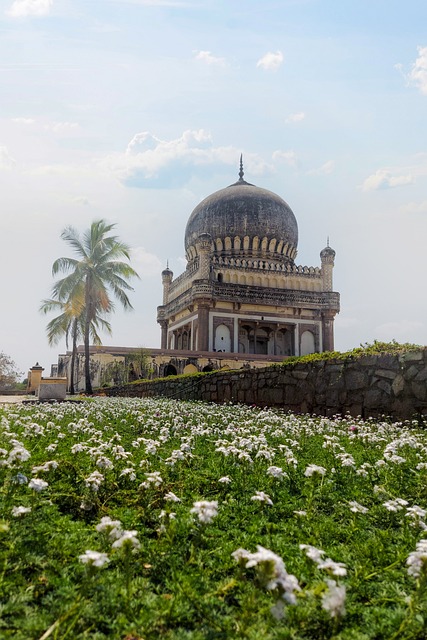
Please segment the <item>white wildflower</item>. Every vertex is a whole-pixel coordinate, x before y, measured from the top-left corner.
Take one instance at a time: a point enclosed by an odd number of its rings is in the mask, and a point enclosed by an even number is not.
[[[326,580],[329,589],[322,595],[322,608],[327,611],[330,615],[332,617],[344,616],[346,612],[345,609],[346,587],[341,585],[338,585],[335,580]]]
[[[396,499],[387,501],[383,503],[383,506],[388,510],[392,512],[396,512],[403,509],[403,507],[408,505],[408,501],[398,498]]]
[[[15,517],[20,517],[26,514],[31,512],[31,507],[18,506],[14,506],[12,509],[12,516]]]
[[[88,476],[85,480],[85,483],[88,488],[95,492],[99,490],[100,486],[104,480],[104,476],[99,472],[98,471],[94,471],[93,473]]]
[[[357,513],[366,514],[369,510],[368,508],[363,506],[356,501],[351,501],[348,503],[350,507],[350,511]]]
[[[218,501],[197,501],[193,503],[193,507],[189,512],[196,514],[200,522],[210,524],[217,515],[218,513]]]
[[[277,479],[282,479],[289,476],[283,471],[283,469],[282,468],[275,466],[269,466],[267,470],[267,475],[269,475]]]
[[[326,474],[326,470],[324,467],[313,464],[309,465],[308,465],[304,473],[305,477],[311,477],[314,475],[318,475],[323,476]]]
[[[34,478],[29,482],[28,486],[30,489],[34,489],[37,493],[42,491],[48,487],[48,483],[42,479]]]
[[[220,483],[225,484],[229,484],[231,483],[231,479],[227,476],[223,476],[217,481]]]
[[[111,460],[105,456],[100,456],[96,461],[96,466],[103,469],[110,469],[114,468],[114,466]]]
[[[174,494],[173,492],[169,491],[165,496],[165,500],[177,503],[177,502],[181,502],[181,499]]]
[[[267,494],[262,491],[256,491],[255,495],[251,497],[251,500],[256,501],[263,502],[269,505],[273,505],[273,503],[271,499]]]
[[[111,539],[115,539],[119,538],[122,534],[121,522],[118,520],[113,520],[108,516],[106,516],[101,519],[100,523],[96,526],[96,530],[102,533],[106,533]]]
[[[128,476],[131,481],[133,481],[136,479],[136,475],[134,470],[132,467],[128,467],[128,468],[123,469],[120,474],[120,477],[127,476]]]
[[[408,565],[408,574],[416,578],[419,578],[422,572],[427,570],[427,539],[421,539],[416,546],[416,551],[410,553],[407,560],[406,564]]]
[[[119,536],[112,545],[113,548],[132,548],[133,552],[140,548],[140,543],[137,537],[137,531],[133,530],[125,530],[121,532],[120,538]]]
[[[100,568],[109,562],[108,554],[89,550],[87,549],[85,553],[79,556],[79,560],[83,563],[92,566]]]
[[[303,517],[307,515],[307,512],[304,510],[294,510],[293,513],[298,516]]]
[[[340,562],[336,562],[328,558],[317,564],[318,568],[326,571],[332,575],[339,576],[337,577],[342,577],[346,575],[347,571],[344,564]]]
[[[300,544],[299,547],[300,549],[305,551],[307,557],[312,560],[316,563],[322,562],[322,557],[325,553],[324,551],[315,547],[311,545],[305,544]]]

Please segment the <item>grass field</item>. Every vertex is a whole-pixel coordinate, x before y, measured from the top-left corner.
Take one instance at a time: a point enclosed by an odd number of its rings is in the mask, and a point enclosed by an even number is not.
[[[241,406],[222,406],[158,399],[93,399],[80,404],[13,406],[0,409],[1,520],[0,525],[0,638],[27,639],[55,639],[188,640],[239,638],[274,639],[420,640],[427,638],[427,432],[423,425],[301,416]]]

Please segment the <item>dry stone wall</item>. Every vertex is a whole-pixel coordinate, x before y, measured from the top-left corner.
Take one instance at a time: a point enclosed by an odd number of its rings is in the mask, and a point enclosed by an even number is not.
[[[346,359],[336,359],[303,363],[296,362],[285,365],[274,365],[265,368],[224,372],[213,372],[209,374],[167,378],[107,389],[106,394],[113,396],[141,397],[162,396],[179,399],[201,400],[209,402],[235,402],[265,406],[280,407],[295,412],[332,416],[336,414],[349,414],[366,418],[386,415],[399,420],[427,414],[427,347],[416,351],[407,351],[398,355],[380,355]]]

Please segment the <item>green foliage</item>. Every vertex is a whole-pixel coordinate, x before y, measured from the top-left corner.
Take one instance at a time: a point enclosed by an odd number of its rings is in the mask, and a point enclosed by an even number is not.
[[[0,638],[26,640],[33,638],[192,640],[243,638],[255,640],[336,640],[425,639],[427,599],[427,560],[418,577],[408,573],[407,558],[426,535],[427,431],[408,424],[356,420],[350,417],[338,420],[295,415],[240,406],[224,406],[160,399],[87,399],[83,404],[64,403],[57,405],[17,405],[0,410],[0,512]],[[259,545],[273,552],[297,580],[301,591],[295,591],[295,604],[285,604],[285,619],[276,619],[271,610],[280,595],[270,563],[247,566],[231,556],[239,548],[253,555]],[[346,575],[332,576],[300,548],[301,543],[324,551],[323,557],[346,566]],[[324,605],[331,579],[346,590],[345,608],[334,617]],[[203,523],[192,510],[197,501],[217,502],[217,515]],[[107,516],[129,533],[125,541],[98,526]],[[98,568],[87,561],[89,551],[108,556]],[[48,483],[40,492],[30,488],[29,481],[34,478]],[[282,477],[275,477],[269,469],[282,469]],[[260,498],[261,491],[268,495],[271,504]],[[394,512],[385,504],[397,504]]]
[[[366,343],[362,344],[358,347],[346,352],[337,352],[339,351],[315,353],[303,356],[292,356],[284,360],[283,364],[305,363],[335,359],[340,360],[349,360],[372,355],[394,355],[409,351],[416,351],[424,348],[419,345],[407,343],[400,344],[394,340],[388,343],[375,340],[373,343]]]
[[[23,375],[18,369],[16,364],[10,356],[3,352],[0,352],[0,392],[9,392],[14,389],[18,387],[18,381],[19,377]]]
[[[60,257],[52,265],[52,274],[65,273],[65,277],[55,282],[52,292],[52,299],[43,302],[41,311],[49,310],[52,303],[65,305],[65,311],[57,319],[59,326],[56,330],[64,333],[69,331],[70,316],[75,326],[73,337],[75,343],[79,327],[84,338],[85,356],[85,392],[92,395],[92,387],[90,371],[90,355],[89,344],[91,336],[99,326],[110,331],[110,324],[104,319],[114,311],[113,299],[118,300],[124,310],[131,310],[132,306],[126,292],[133,290],[128,281],[132,277],[139,277],[135,270],[126,262],[120,259],[130,257],[130,248],[116,236],[108,234],[115,228],[115,224],[109,224],[104,220],[96,220],[81,236],[76,229],[70,226],[63,230],[61,237],[73,250],[77,258]],[[55,326],[48,328],[48,333],[55,330]]]

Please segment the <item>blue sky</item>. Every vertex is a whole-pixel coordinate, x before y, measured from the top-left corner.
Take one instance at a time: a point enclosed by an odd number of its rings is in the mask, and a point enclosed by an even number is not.
[[[427,216],[427,3],[421,0],[249,0],[245,2],[213,0],[0,0],[0,207],[2,312],[0,318],[1,349],[11,355],[24,372],[37,360],[48,370],[66,344],[50,349],[45,338],[46,317],[39,315],[40,301],[49,296],[52,284],[51,265],[58,256],[72,254],[59,235],[68,224],[82,230],[101,217],[117,224],[117,234],[133,248],[133,265],[142,276],[131,297],[135,312],[126,315],[118,309],[112,318],[113,338],[105,337],[104,344],[159,347],[160,333],[155,318],[162,296],[160,272],[168,260],[176,276],[185,269],[183,241],[186,222],[193,208],[203,197],[237,180],[239,156],[243,152],[247,180],[282,195],[294,211],[299,225],[298,265],[318,266],[328,236],[336,254],[334,288],[341,293],[342,310],[336,321],[336,348],[344,350],[375,339],[427,343],[425,280]]]

